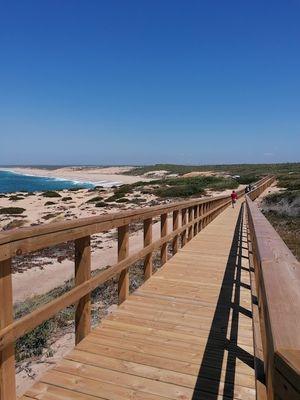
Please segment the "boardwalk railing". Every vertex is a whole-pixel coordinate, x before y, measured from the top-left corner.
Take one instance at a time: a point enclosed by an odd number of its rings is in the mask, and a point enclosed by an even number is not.
[[[152,255],[155,250],[161,249],[161,264],[165,263],[168,257],[167,248],[168,242],[172,242],[172,250],[174,254],[209,223],[230,204],[230,195],[202,200],[198,199],[161,206],[82,219],[75,221],[69,221],[16,230],[10,233],[0,233],[0,400],[16,399],[15,384],[15,341],[71,304],[76,304],[75,321],[75,331],[76,343],[80,342],[91,330],[91,291],[101,284],[119,274],[118,291],[120,304],[129,296],[129,266],[144,258],[144,268],[145,280],[152,276]],[[13,301],[11,267],[12,257],[23,255],[71,240],[75,240],[75,287],[58,298],[17,320],[13,320]],[[91,235],[105,231],[118,228],[118,263],[91,278]],[[135,254],[129,256],[129,225],[143,220],[144,226],[144,248]],[[158,241],[152,242],[152,227],[153,219],[159,217],[161,222],[161,237]],[[168,214],[172,214],[172,231],[168,234]],[[245,190],[241,190],[238,194],[243,195]]]
[[[15,341],[68,306],[76,303],[75,320],[75,335],[76,345],[91,331],[91,292],[101,284],[119,274],[118,289],[120,304],[129,296],[129,266],[144,258],[144,268],[145,280],[152,276],[152,255],[154,251],[161,249],[161,264],[165,263],[168,257],[167,248],[168,243],[172,242],[172,250],[174,254],[189,241],[227,207],[231,202],[230,196],[221,196],[202,200],[197,199],[160,206],[77,220],[20,229],[7,233],[0,233],[0,400],[12,400],[16,399],[15,378]],[[13,313],[13,301],[11,265],[13,257],[27,254],[48,247],[57,245],[68,241],[75,241],[75,286],[71,290],[45,305],[18,320],[14,320]],[[91,278],[91,235],[115,228],[118,230],[118,263]],[[133,255],[129,255],[129,225],[141,221],[144,225],[144,248]],[[159,240],[152,242],[152,227],[153,219],[159,217],[161,222],[161,236]],[[168,214],[172,214],[172,230],[168,234]],[[267,176],[257,183],[257,188],[268,183],[269,179]],[[239,196],[244,195],[244,189],[237,192]]]
[[[300,264],[295,258],[275,230],[259,210],[257,206],[249,197],[256,198],[261,189],[257,188],[257,193],[252,192],[246,197],[250,236],[253,254],[259,313],[266,383],[268,399],[293,400],[300,399]]]

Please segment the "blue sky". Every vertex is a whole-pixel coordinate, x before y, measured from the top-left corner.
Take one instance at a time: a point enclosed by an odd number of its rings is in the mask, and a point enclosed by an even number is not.
[[[250,1],[132,0],[51,0],[1,1],[0,6],[0,164],[142,164],[162,162],[205,164],[209,163],[276,162],[300,161],[300,4],[299,0],[271,1],[256,0]]]

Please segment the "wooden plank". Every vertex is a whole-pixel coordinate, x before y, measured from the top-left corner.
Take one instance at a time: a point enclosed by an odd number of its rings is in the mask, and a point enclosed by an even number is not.
[[[147,353],[156,356],[176,360],[188,362],[198,365],[203,361],[203,357],[205,353],[205,349],[197,349],[197,351],[187,350],[180,352],[179,348],[176,352],[173,347],[164,345],[150,343],[132,342],[119,338],[117,342],[111,338],[103,336],[99,337],[99,336],[90,334],[85,340],[84,344],[87,342],[94,346],[103,345],[114,347],[125,350]],[[205,357],[205,363],[209,365],[214,365],[215,361],[219,359],[218,351],[209,351],[209,356]],[[227,367],[231,370],[238,366],[245,374],[247,370],[243,361],[237,360],[233,362],[229,360]],[[250,355],[244,358],[250,364],[252,357]],[[80,350],[84,348],[81,345],[82,341],[79,345]]]
[[[104,399],[104,397],[100,397],[99,393],[96,398],[95,395],[91,396],[84,393],[75,392],[75,391],[56,386],[43,383],[37,383],[27,392],[26,397],[20,399],[21,400],[31,399],[46,400],[95,400],[95,398],[100,399]],[[27,396],[32,396],[28,398]]]
[[[55,370],[51,370],[42,377],[41,382],[49,385],[53,385],[59,387],[79,393],[94,396],[97,398],[103,398],[111,400],[122,400],[126,399],[147,400],[165,400],[164,397],[146,393],[136,389],[133,389],[120,386],[115,383],[112,385],[108,383],[95,380],[84,377],[76,376]]]
[[[97,367],[68,360],[64,360],[55,367],[55,371],[58,371],[85,378],[93,379],[93,380],[107,383],[113,385],[117,382],[120,386],[132,389],[138,389],[142,392],[173,399],[191,398],[193,394],[193,390],[190,388],[178,385],[173,382],[172,384],[160,381],[149,379],[143,377],[112,370],[97,366]]]
[[[75,240],[75,286],[78,286],[83,283],[90,279],[91,275],[91,252],[90,237],[89,236],[82,238]],[[91,327],[91,294],[89,293],[82,297],[79,301],[76,307],[75,316],[75,344],[79,343],[90,331]]]
[[[14,344],[10,344],[0,351],[0,400],[16,399],[15,367],[15,351]],[[12,287],[11,264],[11,259],[0,262],[0,330],[4,328],[13,321],[13,302]]]
[[[106,344],[96,343],[86,341],[82,341],[76,350],[93,354],[100,356],[104,356],[116,359],[124,360],[144,365],[156,367],[167,370],[174,371],[191,375],[198,376],[199,372],[199,365],[196,363],[192,363],[188,361],[168,358],[161,354],[157,355],[146,352],[139,352]],[[254,377],[253,372],[250,367],[243,363],[238,362],[234,371],[241,375],[241,380],[248,380],[244,376],[249,376],[253,383],[254,381]],[[205,366],[207,377],[213,379],[216,373],[214,362],[212,363],[205,361]],[[227,354],[225,354],[221,370],[225,372],[228,371],[233,371],[230,365],[227,367]],[[225,379],[232,378],[229,382],[233,382],[233,375],[229,373]]]
[[[179,385],[177,381],[169,383],[159,379],[150,379],[139,376],[101,367],[82,363],[71,360],[63,360],[54,370],[78,376],[112,384],[116,382],[121,386],[131,388],[137,388],[143,392],[165,397],[172,399],[191,399],[198,387],[196,382],[194,380],[194,385],[187,386],[185,385]],[[253,389],[235,386],[235,398],[238,399],[248,400],[253,398]],[[162,375],[165,372],[162,370],[158,372]],[[213,392],[213,384],[211,388]]]
[[[196,344],[192,343],[188,343],[174,339],[162,337],[157,337],[157,335],[150,335],[146,336],[143,334],[127,331],[122,331],[106,327],[106,328],[95,330],[92,334],[97,336],[97,339],[101,337],[107,337],[119,339],[130,340],[136,343],[146,343],[150,345],[155,344],[161,345],[165,348],[172,348],[176,351],[181,349],[183,351],[187,350],[190,351],[195,351],[202,350],[206,348],[210,347],[212,352],[216,351],[217,354],[221,350],[226,346],[227,348],[227,341],[218,341],[216,340],[212,341],[208,344],[207,340]],[[250,342],[248,345],[240,345],[244,350],[249,353],[249,359],[253,358],[253,349]]]
[[[145,364],[123,360],[117,358],[109,357],[103,355],[76,350],[74,350],[66,356],[66,359],[90,365],[98,366],[130,374],[168,383],[172,383],[176,382],[178,386],[184,386],[193,388],[197,385],[198,373],[197,369],[195,368],[194,374],[186,373],[182,367],[183,372],[179,372],[168,369],[155,366],[147,365],[147,358],[144,359]],[[223,383],[225,378],[229,379],[229,383],[235,383],[239,386],[254,388],[255,386],[253,376],[242,374],[237,374],[236,380],[230,379],[230,376],[226,376],[226,371],[222,371],[221,380]],[[211,373],[206,380],[213,379],[213,370],[210,370]],[[180,363],[178,367],[180,370]]]
[[[119,262],[127,258],[129,254],[129,225],[125,225],[118,228],[118,260]],[[120,273],[118,285],[118,292],[119,304],[126,300],[129,294],[129,276],[128,267]]]

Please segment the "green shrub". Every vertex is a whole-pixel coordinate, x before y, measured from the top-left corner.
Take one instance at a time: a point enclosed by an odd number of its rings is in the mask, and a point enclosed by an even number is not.
[[[129,202],[129,199],[127,198],[123,198],[125,197],[121,198],[115,201],[118,203],[125,203]]]
[[[281,187],[285,188],[289,190],[300,190],[300,173],[295,173],[291,174],[285,174],[279,175],[278,180],[278,186]]]
[[[13,195],[9,197],[9,200],[12,201],[17,201],[22,200],[25,198],[17,195]]]
[[[114,195],[106,199],[106,202],[117,202],[115,201],[119,199],[119,197],[117,197]]]
[[[60,200],[64,201],[68,201],[72,200],[72,197],[68,196],[64,197]]]
[[[43,220],[48,220],[55,217],[59,215],[59,213],[50,213],[48,214],[47,214],[43,216],[42,217]]]
[[[47,192],[43,192],[42,195],[42,196],[47,197],[60,197],[62,196],[58,193],[54,191],[45,191]]]
[[[52,201],[47,201],[44,205],[46,206],[55,205],[56,203]]]
[[[249,185],[249,184],[257,182],[260,178],[261,180],[261,174],[260,176],[252,174],[244,174],[246,175],[241,175],[237,180],[238,183],[241,184]]]
[[[180,185],[176,186],[158,189],[156,192],[157,195],[161,197],[186,197],[205,194],[205,190],[197,185]]]
[[[4,208],[1,208],[0,210],[0,214],[22,214],[25,210],[24,208],[18,207],[8,207]]]
[[[97,202],[102,200],[104,199],[100,196],[95,196],[97,197],[94,197],[86,201],[88,202],[85,203],[92,203]]]
[[[130,203],[135,204],[140,204],[144,202],[146,202],[146,200],[142,198],[134,198],[130,200]]]
[[[15,219],[17,220],[13,220],[7,224],[7,225],[3,227],[3,230],[9,230],[21,227],[26,224],[24,220]]]
[[[284,200],[289,204],[293,203],[296,199],[300,199],[300,190],[291,191],[287,190],[289,191],[285,191],[271,194],[265,197],[264,202],[269,205],[278,203]]]
[[[27,334],[17,340],[16,345],[16,352],[17,358],[16,356],[18,362],[29,357],[37,356],[41,355],[43,350],[47,345],[49,339],[51,335],[53,329],[51,319],[43,323]]]
[[[83,189],[85,189],[80,187],[77,187],[73,188],[69,188],[68,191],[73,192],[75,192]]]
[[[108,205],[104,202],[97,202],[95,205],[95,207],[105,207]]]

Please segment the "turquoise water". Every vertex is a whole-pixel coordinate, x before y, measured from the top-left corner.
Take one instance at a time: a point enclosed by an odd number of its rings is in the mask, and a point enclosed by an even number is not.
[[[30,192],[52,190],[58,190],[74,188],[91,188],[95,186],[90,183],[85,183],[67,180],[44,177],[39,177],[27,175],[19,174],[7,171],[0,171],[0,193],[20,192],[21,191]]]

